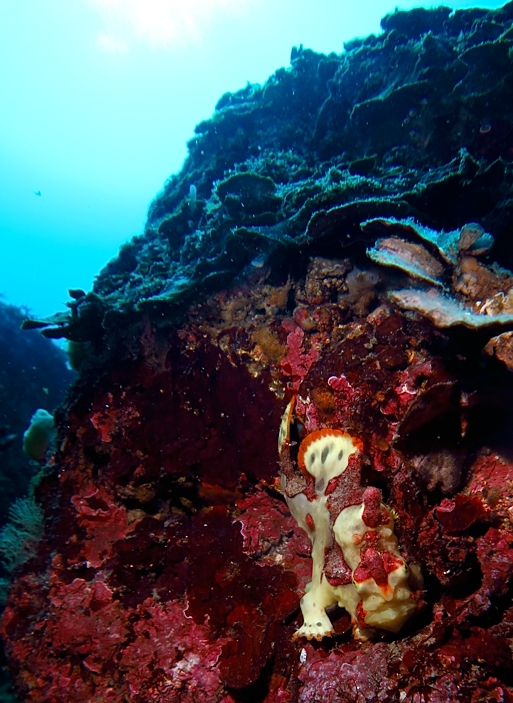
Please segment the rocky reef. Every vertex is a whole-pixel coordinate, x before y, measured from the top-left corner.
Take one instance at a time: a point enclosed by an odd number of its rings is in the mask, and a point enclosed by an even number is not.
[[[265,84],[222,96],[211,119],[197,126],[183,170],[169,180],[150,208],[146,232],[126,245],[99,275],[92,292],[72,291],[68,312],[25,323],[50,337],[67,337],[80,378],[58,416],[59,446],[35,493],[45,515],[45,534],[33,557],[16,571],[1,626],[9,661],[22,697],[33,702],[186,703],[445,702],[513,701],[511,577],[513,573],[513,338],[513,166],[513,3],[496,11],[435,9],[393,13],[382,20],[383,33],[348,43],[340,56],[293,49],[290,68],[277,71]]]
[[[20,540],[20,533],[17,529],[17,508],[27,505],[25,497],[30,485],[40,467],[37,461],[31,461],[23,449],[23,435],[29,426],[31,417],[36,409],[46,407],[50,411],[63,402],[67,388],[77,376],[67,367],[65,353],[36,332],[25,332],[20,329],[28,311],[0,301],[0,603],[4,604],[12,566],[30,550],[30,540]],[[6,669],[4,652],[0,646],[0,701],[7,703],[19,700],[12,697],[10,676]],[[4,526],[11,516],[14,520],[10,528]]]

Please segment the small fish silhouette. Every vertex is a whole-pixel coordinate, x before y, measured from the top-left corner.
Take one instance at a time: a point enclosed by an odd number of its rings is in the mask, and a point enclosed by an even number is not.
[[[36,196],[41,197],[42,195],[41,191],[39,190],[37,191],[32,191]]]

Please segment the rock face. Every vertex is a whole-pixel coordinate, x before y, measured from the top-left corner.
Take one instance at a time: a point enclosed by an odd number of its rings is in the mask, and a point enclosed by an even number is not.
[[[27,323],[48,335],[70,338],[80,378],[58,417],[60,441],[52,472],[46,471],[36,493],[46,516],[45,535],[34,557],[15,574],[1,628],[20,693],[29,701],[136,703],[373,701],[511,701],[513,616],[509,595],[513,564],[513,468],[508,432],[513,416],[511,364],[502,349],[513,326],[510,231],[513,227],[512,3],[497,11],[414,10],[385,17],[381,36],[351,42],[341,56],[293,50],[291,69],[278,71],[267,83],[222,97],[212,119],[198,126],[183,170],[171,179],[151,207],[146,232],[125,247],[101,273],[91,294],[74,290],[70,313]],[[323,575],[361,597],[363,605],[328,609],[329,629],[304,633],[300,602],[311,579],[317,517],[326,519]],[[352,636],[366,625],[366,601],[396,570],[404,587],[409,566],[407,616],[387,631],[379,617],[365,642]],[[359,466],[331,467],[342,491],[316,484],[320,474],[304,447],[324,436],[355,438]],[[366,548],[352,548],[355,505]],[[375,544],[377,529],[389,529],[387,550]],[[327,499],[328,509],[309,512],[309,503]],[[286,500],[299,514],[306,531],[291,516]]]

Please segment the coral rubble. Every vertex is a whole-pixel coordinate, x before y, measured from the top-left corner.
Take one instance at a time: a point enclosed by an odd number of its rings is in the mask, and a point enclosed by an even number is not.
[[[170,179],[151,207],[145,233],[126,245],[98,276],[93,292],[73,291],[68,313],[26,323],[50,337],[68,337],[80,376],[57,418],[58,440],[52,468],[38,483],[35,497],[45,513],[45,534],[32,555],[15,573],[1,627],[11,668],[21,695],[32,702],[235,703],[389,702],[436,703],[513,700],[511,579],[513,575],[513,462],[511,457],[513,284],[511,243],[513,171],[511,29],[513,3],[495,11],[435,9],[393,13],[382,20],[383,34],[349,42],[343,55],[322,56],[302,48],[293,50],[291,65],[265,82],[222,97],[211,120],[199,124],[182,171]]]

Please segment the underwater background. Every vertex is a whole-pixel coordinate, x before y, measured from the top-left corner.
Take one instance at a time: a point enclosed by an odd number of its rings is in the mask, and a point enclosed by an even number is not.
[[[513,3],[455,3],[431,7],[406,1],[397,10],[383,2],[200,2],[88,0],[78,2],[23,0],[0,9],[4,78],[1,84],[0,189],[0,541],[3,644],[0,700],[64,701],[455,701],[513,701],[511,576],[513,571],[513,454],[511,447],[513,344],[513,70]]]

